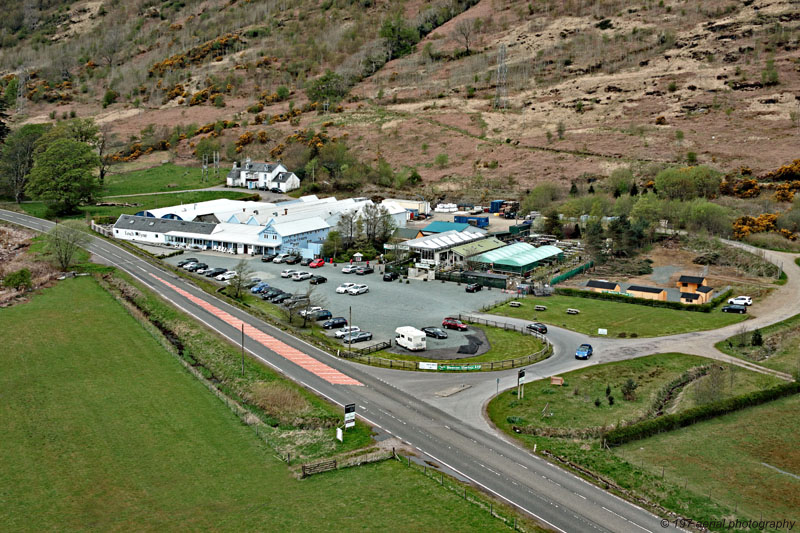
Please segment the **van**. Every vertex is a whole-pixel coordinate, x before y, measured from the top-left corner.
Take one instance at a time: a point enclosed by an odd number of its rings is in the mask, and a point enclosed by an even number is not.
[[[395,340],[396,344],[410,351],[422,351],[426,349],[426,334],[422,331],[410,326],[396,328],[396,335]]]

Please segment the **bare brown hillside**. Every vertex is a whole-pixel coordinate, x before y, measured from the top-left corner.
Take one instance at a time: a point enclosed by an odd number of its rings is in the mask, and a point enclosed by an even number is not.
[[[0,64],[5,70],[4,87],[15,77],[22,86],[14,108],[16,122],[42,122],[69,115],[92,116],[115,132],[119,146],[145,138],[142,130],[157,131],[229,120],[237,125],[210,134],[174,136],[170,149],[177,161],[192,161],[197,141],[209,135],[220,142],[225,156],[270,159],[270,151],[295,132],[308,127],[346,140],[364,162],[386,159],[394,168],[415,167],[429,186],[443,192],[469,190],[478,197],[525,190],[537,181],[559,179],[569,182],[585,175],[606,175],[621,164],[640,168],[695,159],[726,171],[743,165],[763,173],[798,157],[800,142],[800,1],[788,0],[627,2],[611,0],[551,0],[528,3],[509,0],[483,0],[435,20],[433,9],[450,9],[446,3],[426,1],[201,2],[72,2],[48,38],[51,43],[0,48]],[[379,33],[381,21],[396,15],[430,29],[409,54],[382,64],[388,56]],[[355,82],[338,111],[335,104],[326,113],[306,95],[308,83],[329,69]],[[505,46],[507,74],[498,92],[498,54]],[[249,130],[259,141],[244,145],[237,155],[234,143]],[[290,91],[285,98],[274,97],[282,85]]]

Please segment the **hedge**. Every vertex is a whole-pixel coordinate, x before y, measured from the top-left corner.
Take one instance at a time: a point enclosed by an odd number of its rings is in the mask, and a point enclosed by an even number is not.
[[[600,293],[577,289],[567,288],[555,288],[555,293],[560,295],[594,299],[606,300],[640,305],[706,313],[710,312],[720,304],[732,295],[732,290],[728,290],[704,304],[686,304],[678,302],[652,300],[611,293]]]
[[[800,382],[795,381],[774,387],[723,400],[692,408],[682,412],[659,417],[609,431],[603,437],[608,446],[617,446],[665,432],[685,427],[696,423],[746,408],[758,405],[783,397],[800,393]]]

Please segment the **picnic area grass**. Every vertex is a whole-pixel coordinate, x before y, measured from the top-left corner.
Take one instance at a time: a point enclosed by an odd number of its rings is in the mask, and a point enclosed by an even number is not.
[[[166,163],[159,166],[117,174],[113,173],[106,176],[104,186],[101,194],[107,197],[119,195],[131,195],[147,193],[200,189],[224,184],[224,179],[227,173],[227,169],[220,169],[221,176],[219,180],[213,180],[213,167],[210,171],[210,178],[205,181],[201,179],[202,170],[198,167],[189,167],[176,165],[172,163]]]
[[[133,204],[133,207],[115,206],[107,206],[85,205],[78,208],[80,212],[59,218],[63,219],[74,218],[82,219],[87,216],[110,216],[117,217],[122,214],[132,214],[147,209],[152,209],[190,203],[194,203],[223,198],[239,199],[250,195],[246,192],[228,191],[200,191],[169,194],[146,195],[134,196],[116,199],[106,198],[102,201]],[[19,207],[29,215],[41,218],[47,218],[47,207],[44,202],[33,201],[20,204]]]
[[[510,431],[511,425],[577,429],[604,426],[634,419],[643,415],[652,404],[655,394],[667,384],[691,368],[715,363],[709,359],[685,354],[672,353],[653,355],[624,361],[591,366],[563,374],[564,386],[551,386],[549,378],[525,384],[525,396],[518,400],[515,389],[505,391],[489,403],[488,412],[493,422],[504,430]],[[778,378],[734,367],[732,383],[730,365],[722,365],[725,369],[723,373],[721,398],[742,394],[781,383]],[[696,406],[695,393],[688,392],[671,405],[678,410]],[[621,387],[630,378],[639,386],[635,391],[635,399],[630,401],[624,400]],[[606,393],[607,386],[611,388],[610,394],[615,400],[610,406]],[[594,406],[596,398],[601,400],[599,407]],[[517,417],[516,422],[509,422],[508,417]],[[547,404],[547,417],[541,414]]]
[[[800,374],[800,314],[760,329],[763,345],[753,346],[753,329],[743,329],[742,332],[716,344],[716,348],[725,353],[749,361],[756,363],[762,366],[790,374]]]
[[[475,505],[464,502],[460,494],[442,489],[436,482],[393,460],[324,474],[300,481],[201,383],[191,375],[120,305],[90,277],[69,279],[39,293],[26,303],[0,310],[0,335],[5,340],[0,355],[3,371],[0,375],[0,425],[4,428],[0,457],[0,520],[6,530],[171,530],[178,529],[235,531],[262,530],[338,531],[360,529],[441,531],[508,531],[508,527]]]
[[[721,328],[745,320],[748,316],[732,313],[724,313],[717,309],[707,313],[663,308],[620,302],[560,295],[554,295],[545,298],[526,297],[516,300],[522,303],[521,307],[511,307],[506,303],[492,309],[490,313],[498,315],[540,322],[565,328],[589,335],[597,336],[599,327],[607,329],[609,337],[627,336],[650,337]],[[569,308],[577,309],[581,312],[577,315],[568,315],[565,311]],[[547,307],[546,311],[534,311],[534,305],[543,305]]]
[[[797,444],[797,436],[800,432],[800,396],[796,395],[728,414],[684,428],[627,444],[615,449],[614,453],[630,463],[635,464],[660,477],[663,469],[664,477],[680,484],[686,484],[694,491],[738,511],[738,515],[758,520],[762,517],[766,520],[797,519],[800,506],[800,479],[800,448]]]
[[[536,353],[544,348],[544,343],[535,336],[521,333],[517,331],[488,326],[469,324],[469,329],[479,329],[484,332],[490,345],[489,350],[482,355],[457,359],[435,360],[435,362],[442,364],[473,364],[477,363],[501,361],[523,357]],[[371,355],[395,360],[414,361],[431,361],[432,359],[423,355],[416,355],[410,352],[398,353],[382,350]],[[358,344],[353,344],[354,349],[358,349]],[[542,359],[546,358],[543,354]]]

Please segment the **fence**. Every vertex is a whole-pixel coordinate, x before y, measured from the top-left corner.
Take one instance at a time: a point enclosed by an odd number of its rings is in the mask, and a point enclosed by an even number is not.
[[[552,286],[557,284],[583,272],[584,272],[593,266],[593,261],[590,261],[582,265],[565,273],[556,276],[551,279],[549,284]]]
[[[314,474],[338,469],[336,460],[330,460],[308,465],[302,465],[302,477],[304,478]]]
[[[467,272],[445,272],[435,271],[435,280],[441,280],[460,283],[477,283],[483,286],[493,288],[505,289],[507,284],[506,277],[498,278],[482,276]]]
[[[94,220],[92,220],[90,226],[92,230],[103,235],[107,237],[113,237],[113,230],[111,227],[107,227],[95,224]]]
[[[360,355],[368,355],[375,352],[388,348],[392,347],[392,341],[391,340],[382,342],[363,348],[351,350]]]

